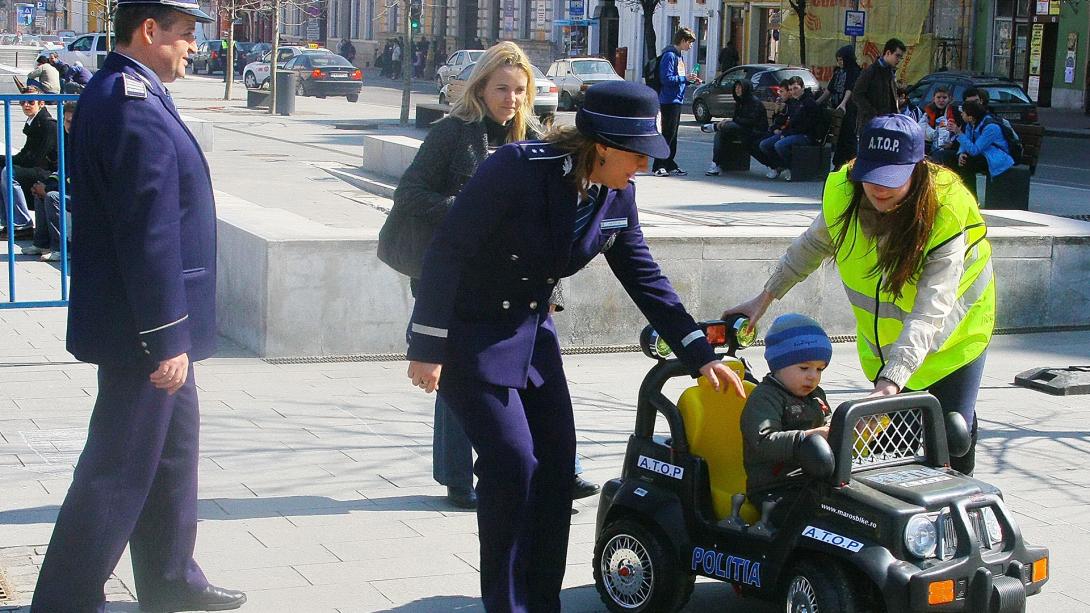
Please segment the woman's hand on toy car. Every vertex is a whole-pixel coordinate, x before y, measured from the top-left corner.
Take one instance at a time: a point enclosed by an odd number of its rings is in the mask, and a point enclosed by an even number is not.
[[[819,435],[828,440],[829,435],[829,431],[830,427],[827,425],[811,429],[804,431],[805,436],[815,435]]]
[[[899,393],[900,389],[895,383],[883,378],[880,378],[876,381],[874,389],[866,398],[890,396]]]
[[[407,375],[412,381],[413,385],[419,387],[429,393],[437,390],[439,386],[439,380],[441,375],[442,365],[438,364],[415,361],[410,361],[408,369]]]
[[[700,368],[700,373],[705,377],[715,390],[722,393],[726,393],[729,388],[733,388],[736,395],[741,398],[746,398],[746,394],[741,380],[737,373],[730,368],[722,361],[716,360],[708,363]]]
[[[747,326],[746,333],[751,333],[755,328],[758,321],[764,314],[769,306],[775,298],[772,294],[767,291],[762,291],[760,294],[748,301],[725,310],[721,318],[725,319],[731,314],[744,314],[749,320]]]

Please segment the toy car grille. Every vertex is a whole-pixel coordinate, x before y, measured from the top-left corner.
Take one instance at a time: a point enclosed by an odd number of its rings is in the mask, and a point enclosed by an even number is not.
[[[900,460],[925,458],[923,414],[921,409],[911,409],[894,413],[873,415],[859,419],[855,426],[856,439],[852,451],[852,469],[859,467],[871,467]]]
[[[994,519],[994,509],[974,509],[968,511],[969,523],[981,550],[988,551],[1003,544],[1003,535],[1001,527],[994,521],[988,522],[989,513]],[[958,539],[954,525],[953,517],[949,511],[943,512],[940,518],[939,551],[943,560],[951,559],[956,553]]]

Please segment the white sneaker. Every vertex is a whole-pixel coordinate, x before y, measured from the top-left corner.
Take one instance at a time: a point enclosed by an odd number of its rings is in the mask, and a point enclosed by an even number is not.
[[[781,173],[780,169],[770,168],[766,174],[766,178],[771,179],[776,179]]]
[[[664,177],[668,176],[668,173],[665,168],[660,168],[658,169],[657,169],[653,172],[654,176],[660,177]]]
[[[711,133],[715,132],[715,128],[716,124],[712,123],[706,123],[701,126],[701,131],[704,133]]]
[[[61,261],[61,255],[60,251],[51,251],[53,252],[48,252],[42,255],[40,259],[45,262],[57,262]]]
[[[784,170],[782,174],[784,180],[790,182],[792,179],[790,170]]]
[[[21,247],[21,251],[20,251],[22,255],[41,255],[49,252],[48,250],[32,245]]]
[[[720,175],[721,170],[718,165],[713,162],[707,168],[705,172],[706,176],[716,176]]]

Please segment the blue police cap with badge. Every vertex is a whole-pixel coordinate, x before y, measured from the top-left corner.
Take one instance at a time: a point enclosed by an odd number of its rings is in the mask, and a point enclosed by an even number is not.
[[[606,81],[592,86],[586,90],[584,101],[576,116],[576,126],[581,133],[608,146],[643,154],[656,158],[667,158],[670,152],[669,145],[658,130],[659,104],[657,93],[645,85],[627,81]]]
[[[178,0],[116,0],[116,6],[130,6],[140,4],[158,5],[172,8],[180,12],[193,16],[198,22],[209,23],[215,21],[206,13],[200,9],[198,2],[194,1]]]

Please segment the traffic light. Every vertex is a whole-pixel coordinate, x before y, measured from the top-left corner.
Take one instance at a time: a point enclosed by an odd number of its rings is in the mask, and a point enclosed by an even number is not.
[[[409,14],[410,18],[411,31],[418,31],[420,27],[422,0],[410,0]]]

